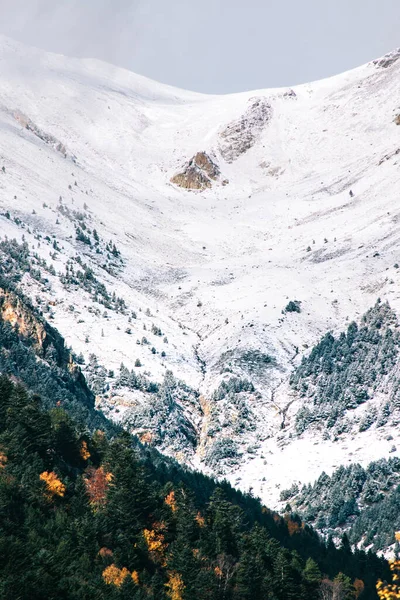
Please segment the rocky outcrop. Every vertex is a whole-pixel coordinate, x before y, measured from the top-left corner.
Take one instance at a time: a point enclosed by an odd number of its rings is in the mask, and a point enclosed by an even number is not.
[[[206,152],[199,152],[187,163],[182,172],[178,173],[171,178],[172,183],[180,187],[191,190],[204,190],[212,187],[212,183],[218,181],[221,174],[218,166]],[[229,182],[223,179],[222,184],[225,185]]]
[[[250,105],[241,117],[227,125],[220,133],[220,141],[219,149],[223,157],[228,163],[232,163],[251,148],[259,139],[263,130],[272,118],[272,108],[266,98],[254,98],[249,101]]]
[[[66,346],[65,341],[58,331],[46,322],[28,301],[20,294],[5,287],[0,287],[0,320],[9,324],[18,334],[23,343],[33,348],[38,358],[58,369],[66,387],[86,404],[94,407],[94,397],[88,386],[79,366],[74,362],[72,354]]]
[[[9,323],[12,327],[18,331],[19,335],[30,340],[33,344],[38,355],[44,358],[49,347],[51,344],[56,349],[58,358],[57,362],[58,366],[66,366],[69,362],[69,353],[65,348],[64,341],[58,332],[44,321],[39,315],[35,314],[34,309],[27,303],[15,292],[0,288],[0,319]]]
[[[400,48],[397,48],[397,49],[385,55],[381,58],[373,61],[373,65],[383,68],[388,68],[392,66],[396,61],[400,59]]]

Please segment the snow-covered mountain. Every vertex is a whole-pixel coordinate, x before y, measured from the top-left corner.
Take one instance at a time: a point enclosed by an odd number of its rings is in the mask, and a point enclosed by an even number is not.
[[[359,432],[357,417],[349,429],[330,435],[323,423],[299,433],[295,417],[307,401],[289,382],[292,371],[329,330],[338,334],[375,304],[378,296],[400,315],[400,249],[400,209],[397,202],[400,188],[400,50],[343,75],[289,89],[270,89],[226,96],[207,96],[175,89],[93,60],[76,60],[45,53],[0,37],[0,230],[3,258],[12,256],[11,268],[24,273],[21,286],[85,362],[86,375],[98,393],[97,404],[113,419],[123,422],[143,440],[196,467],[227,476],[234,484],[253,491],[272,506],[278,505],[280,491],[295,482],[307,483],[343,464],[368,462],[400,452],[399,434],[391,422]]]

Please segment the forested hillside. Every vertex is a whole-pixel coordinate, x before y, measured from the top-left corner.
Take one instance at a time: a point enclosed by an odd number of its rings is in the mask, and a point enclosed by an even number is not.
[[[94,394],[89,388],[72,351],[66,347],[64,339],[45,319],[26,297],[15,286],[5,269],[6,265],[3,261],[0,265],[0,371],[16,378],[23,383],[33,392],[39,394],[45,406],[49,407],[59,403],[78,420],[86,424],[91,429],[101,426],[107,430],[116,432],[120,429],[109,421],[98,411],[94,407]]]
[[[281,499],[290,503],[292,509],[300,513],[305,520],[325,535],[332,535],[338,539],[346,530],[351,543],[367,548],[371,546],[374,551],[385,550],[394,543],[393,532],[400,530],[400,517],[398,508],[400,500],[400,458],[394,457],[387,460],[382,459],[371,463],[366,469],[357,464],[353,464],[347,467],[341,466],[330,477],[324,472],[313,485],[305,485],[301,490],[296,486],[282,492]]]
[[[381,427],[388,423],[398,410],[400,401],[400,381],[398,363],[400,340],[399,325],[396,314],[387,302],[383,303],[379,300],[362,318],[360,325],[352,321],[347,330],[336,337],[330,331],[323,338],[302,361],[291,377],[291,386],[305,400],[304,405],[295,418],[298,433],[302,433],[312,426],[327,427],[327,435],[337,436],[350,431],[355,423],[359,432],[365,431],[373,425]],[[363,404],[370,400],[374,402],[364,411],[355,411]]]
[[[193,476],[184,483],[184,472],[175,467],[155,468],[152,461],[142,459],[132,447],[132,438],[125,433],[111,439],[100,429],[91,434],[77,425],[60,405],[48,410],[43,409],[39,398],[2,376],[0,380],[0,555],[0,597],[6,600],[98,599],[107,598],[174,600],[262,600],[315,599],[321,585],[331,591],[341,589],[342,598],[376,598],[375,585],[377,578],[391,579],[387,563],[372,553],[352,552],[346,538],[338,551],[330,541],[326,544],[296,517],[288,515],[283,519],[262,506],[252,497],[244,496],[226,484],[219,486],[203,476]]]
[[[146,598],[180,600],[205,599],[260,599],[314,598],[322,582],[332,590],[340,588],[353,595],[362,593],[364,598],[376,598],[375,583],[378,578],[390,578],[387,564],[372,554],[352,553],[345,538],[339,551],[331,542],[325,543],[295,515],[286,514],[284,518],[262,506],[258,500],[205,476],[179,466],[112,424],[94,408],[94,397],[71,350],[66,347],[62,337],[15,287],[3,266],[0,297],[0,445],[0,554],[7,557],[0,566],[0,597],[6,600],[78,598]]]

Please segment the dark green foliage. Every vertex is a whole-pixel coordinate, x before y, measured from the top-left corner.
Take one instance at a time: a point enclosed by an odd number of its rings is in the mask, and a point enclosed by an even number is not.
[[[92,269],[77,256],[76,262],[82,269],[76,268],[72,260],[67,263],[65,273],[60,278],[61,282],[67,290],[74,288],[78,288],[83,289],[90,294],[93,301],[98,303],[108,309],[127,314],[127,308],[124,300],[116,296],[115,292],[110,294],[104,284],[98,281]]]
[[[235,377],[231,377],[227,380],[223,380],[212,396],[211,411],[211,425],[208,431],[208,436],[213,437],[224,428],[226,439],[218,441],[212,445],[207,453],[207,463],[217,465],[218,459],[213,458],[214,450],[221,459],[224,457],[228,459],[228,463],[237,462],[237,454],[234,448],[235,444],[230,444],[230,432],[236,436],[238,435],[244,438],[248,431],[254,431],[256,428],[256,416],[252,409],[251,402],[248,394],[257,393],[251,381]]]
[[[244,379],[240,379],[235,377],[231,377],[228,381],[222,381],[221,383],[213,395],[213,399],[217,401],[224,399],[227,395],[232,394],[237,394],[241,392],[255,392],[252,382]]]
[[[365,431],[374,421],[381,427],[388,419],[389,415],[400,406],[400,379],[392,372],[398,359],[400,344],[400,332],[395,314],[387,303],[378,303],[365,314],[360,327],[354,322],[350,324],[347,331],[336,338],[329,332],[302,362],[291,377],[291,385],[301,396],[309,400],[297,415],[297,431],[302,434],[312,423],[324,421],[329,429],[339,423],[347,411],[355,408],[366,401],[379,389],[387,394],[387,398],[380,407],[376,417],[366,416],[366,420],[360,423],[360,429]],[[344,422],[341,427],[347,427]]]
[[[371,546],[375,551],[384,550],[394,543],[394,532],[400,530],[400,516],[398,508],[400,500],[400,458],[394,457],[387,460],[383,459],[371,463],[365,470],[358,463],[347,467],[341,466],[330,476],[323,473],[313,485],[304,486],[300,492],[297,486],[283,492],[281,497],[287,499],[306,520],[324,533],[331,532],[337,536],[343,529],[347,530],[351,543],[356,544],[362,543],[365,548]]]
[[[162,330],[157,326],[153,323],[152,326],[151,330],[154,335],[158,336],[162,336]]]
[[[21,280],[24,273],[29,272],[31,269],[29,248],[27,243],[19,244],[15,239],[11,240],[6,239],[0,242],[0,276],[6,278],[15,283]]]
[[[250,371],[250,373],[257,373],[261,370],[267,367],[272,366],[276,366],[276,360],[271,356],[267,354],[263,353],[256,349],[247,350],[242,354],[240,358],[239,363]]]
[[[83,242],[83,243],[88,245],[91,246],[91,241],[90,237],[85,234],[80,227],[77,227],[76,230],[76,240],[79,241]]]
[[[301,311],[301,302],[297,300],[291,300],[286,306],[284,310],[285,313],[289,313],[293,312],[300,313]]]
[[[308,584],[317,586],[321,579],[322,574],[317,564],[313,559],[309,558],[306,563],[303,573],[304,578]]]
[[[206,464],[214,468],[215,468],[222,463],[222,461],[230,465],[238,464],[239,460],[239,454],[237,445],[235,441],[229,438],[224,438],[220,439],[217,439],[208,450],[205,459]]]
[[[173,573],[178,574],[183,584],[181,600],[315,600],[322,574],[344,582],[349,591],[356,576],[365,582],[364,600],[376,599],[374,584],[377,578],[389,579],[387,563],[374,555],[358,552],[354,555],[344,541],[341,551],[323,542],[307,527],[291,535],[283,519],[261,507],[257,500],[239,493],[223,483],[219,487],[210,479],[172,467],[155,467],[151,461],[141,459],[132,446],[131,437],[125,433],[111,440],[97,433],[92,436],[82,432],[62,409],[42,410],[39,399],[0,376],[0,555],[0,597],[5,600],[72,600],[141,599],[168,600],[166,583]],[[102,574],[112,564],[138,574],[138,585],[128,576],[120,587],[105,583]],[[100,469],[113,475],[104,489],[94,494],[87,482]],[[51,494],[39,475],[52,472],[65,487],[61,495]],[[146,530],[160,536],[161,549],[155,551],[146,541]],[[82,456],[81,448],[84,441],[90,456]]]
[[[105,429],[110,432],[118,432],[119,428],[106,420],[103,415],[94,409],[94,395],[88,387],[79,367],[73,368],[71,363],[72,355],[66,347],[63,337],[43,319],[39,313],[21,293],[16,291],[10,283],[0,279],[0,372],[15,377],[26,385],[29,390],[40,395],[45,406],[50,407],[59,404],[77,420],[93,430],[97,428]],[[36,331],[36,327],[42,328],[46,335],[41,346],[31,334],[20,335],[18,328],[13,327],[1,318],[1,310],[5,302],[15,303],[15,310],[25,318],[27,326],[32,325],[32,332]]]

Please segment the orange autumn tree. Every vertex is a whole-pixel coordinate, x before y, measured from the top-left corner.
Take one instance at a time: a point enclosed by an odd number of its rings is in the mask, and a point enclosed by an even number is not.
[[[46,486],[46,496],[51,499],[55,496],[62,497],[65,495],[66,487],[57,476],[55,472],[51,472],[45,471],[40,474],[40,479],[45,482]]]
[[[287,525],[288,531],[290,536],[300,532],[300,531],[304,529],[304,524],[305,523],[301,522],[300,523],[292,518],[290,513],[286,512],[284,516],[284,519]]]
[[[357,599],[365,589],[365,585],[363,581],[360,579],[356,578],[353,583],[353,586],[355,590],[355,598]]]
[[[172,490],[166,497],[164,500],[165,504],[169,506],[171,508],[172,512],[176,512],[177,510],[177,505],[176,501],[175,492]]]
[[[297,522],[293,521],[290,519],[288,519],[286,523],[287,523],[287,525],[288,531],[290,536],[294,535],[295,533],[299,533],[301,529],[301,527]]]
[[[0,450],[0,469],[4,469],[6,465],[7,461],[7,457],[5,453]]]
[[[86,472],[86,476],[84,480],[90,503],[94,510],[96,510],[106,505],[106,495],[110,484],[112,480],[112,474],[108,472],[107,473],[101,465],[99,468],[89,467]]]
[[[133,581],[136,585],[139,585],[139,576],[138,572],[134,570],[131,574],[131,577]]]
[[[113,554],[112,550],[106,547],[102,547],[99,551],[98,554],[103,558],[109,558],[113,556]]]

